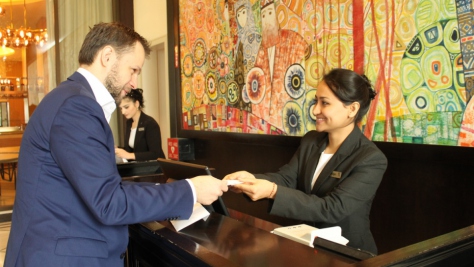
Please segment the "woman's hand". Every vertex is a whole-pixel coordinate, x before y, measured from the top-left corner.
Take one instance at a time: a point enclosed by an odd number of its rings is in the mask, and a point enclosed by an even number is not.
[[[244,183],[240,184],[237,184],[229,187],[231,191],[238,193],[243,193],[247,195],[254,201],[265,198],[274,198],[276,193],[277,187],[275,183],[262,179],[256,179],[254,175],[246,171],[237,171],[239,172],[232,173],[224,177],[223,180],[238,180]]]
[[[115,152],[116,156],[121,157],[119,158],[124,158],[128,160],[134,160],[135,158],[135,157],[134,153],[130,153],[123,149],[119,148],[115,148]]]
[[[244,183],[235,185],[232,187],[239,190],[250,197],[254,201],[261,200],[259,199],[269,198],[273,199],[275,196],[277,188],[276,184],[267,180],[261,179],[240,179]]]
[[[236,180],[243,181],[240,179],[255,179],[255,176],[252,174],[246,171],[239,171],[227,175],[222,179],[225,180]],[[233,185],[234,186],[229,186],[229,189],[234,192],[237,193],[242,193],[242,191]]]

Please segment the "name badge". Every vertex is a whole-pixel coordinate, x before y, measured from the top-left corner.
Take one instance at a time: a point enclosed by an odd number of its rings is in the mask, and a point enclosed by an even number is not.
[[[139,128],[138,127],[138,131],[144,131],[145,128],[143,127]]]
[[[335,178],[340,179],[342,175],[342,173],[338,171],[333,171],[331,175],[331,177]]]

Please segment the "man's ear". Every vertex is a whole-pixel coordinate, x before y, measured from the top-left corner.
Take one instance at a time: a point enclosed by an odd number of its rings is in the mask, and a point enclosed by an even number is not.
[[[109,45],[103,47],[99,55],[101,65],[102,65],[106,67],[112,65],[114,60],[113,60],[115,56],[115,51],[113,47]]]

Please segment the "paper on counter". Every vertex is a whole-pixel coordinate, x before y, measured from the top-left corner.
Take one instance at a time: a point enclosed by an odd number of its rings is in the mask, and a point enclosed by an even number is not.
[[[201,219],[207,220],[210,214],[200,203],[196,203],[193,208],[193,210],[192,214],[190,218],[185,220],[172,220],[170,221],[176,230],[177,231],[179,231],[188,226]]]
[[[301,225],[296,225],[276,228],[271,232],[283,237],[285,237],[297,242],[313,247],[313,242],[316,237],[320,237],[330,241],[338,243],[342,245],[346,245],[349,241],[341,235],[342,229],[338,226],[331,227],[325,228],[316,228],[312,226],[304,224],[299,224]]]
[[[342,229],[338,226],[333,226],[335,227],[322,228],[311,232],[311,239],[309,240],[313,240],[317,237],[323,238],[342,245],[346,245],[349,241],[349,240],[342,236]]]

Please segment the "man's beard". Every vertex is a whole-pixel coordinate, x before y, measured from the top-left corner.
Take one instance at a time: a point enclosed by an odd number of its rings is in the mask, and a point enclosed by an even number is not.
[[[121,94],[123,87],[120,86],[118,81],[117,80],[118,75],[116,70],[116,66],[113,66],[111,70],[107,76],[105,80],[105,86],[108,91],[114,99],[115,99],[116,103],[120,103],[121,99],[122,99]]]
[[[262,46],[266,48],[277,45],[279,41],[279,26],[276,24],[265,24],[267,25],[263,25],[262,40]]]

